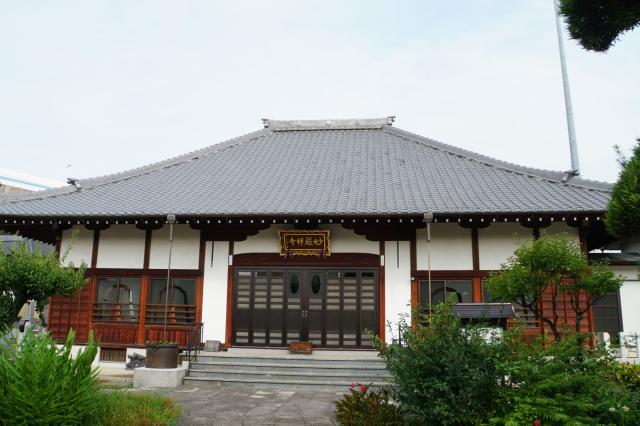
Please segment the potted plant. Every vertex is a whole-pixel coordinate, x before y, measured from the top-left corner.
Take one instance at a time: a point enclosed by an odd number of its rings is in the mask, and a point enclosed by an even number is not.
[[[169,341],[148,341],[146,344],[146,368],[177,368],[178,362],[178,343]]]

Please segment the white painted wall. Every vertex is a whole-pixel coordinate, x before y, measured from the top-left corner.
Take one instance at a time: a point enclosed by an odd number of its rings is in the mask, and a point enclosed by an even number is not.
[[[399,315],[407,315],[407,322],[410,323],[411,307],[411,274],[410,243],[407,241],[386,241],[385,244],[385,311],[385,325],[390,321],[392,325],[392,332],[386,331],[386,339],[389,343],[395,334],[397,338],[397,327]]]
[[[198,269],[200,232],[191,228],[185,224],[174,225],[173,243],[171,265],[171,269]],[[159,230],[154,230],[152,234],[149,265],[150,269],[165,269],[168,265],[169,239],[169,226],[167,224]]]
[[[378,241],[368,241],[365,236],[359,235],[351,230],[343,228],[342,225],[336,224],[331,224],[333,225],[324,226],[323,229],[329,229],[331,233],[331,253],[361,253],[380,254],[379,249],[380,245]]]
[[[567,225],[566,222],[556,222],[551,223],[550,227],[541,228],[541,232],[545,232],[549,235],[555,235],[563,233],[567,234],[569,237],[579,243],[579,232],[578,228]]]
[[[60,255],[64,256],[66,251],[69,247],[71,241],[72,233],[77,230],[78,234],[77,239],[73,242],[69,251],[65,259],[62,259],[64,265],[68,265],[72,262],[75,266],[79,266],[84,261],[90,267],[92,258],[93,239],[94,231],[86,229],[83,225],[75,225],[70,230],[63,230],[60,251],[61,251]]]
[[[481,270],[496,270],[500,269],[502,264],[512,255],[514,250],[518,247],[519,243],[528,239],[532,238],[532,230],[524,227],[517,223],[492,223],[489,227],[478,229],[479,239],[479,266]]]
[[[351,230],[343,228],[341,224],[331,224],[329,225],[324,225],[319,229],[328,229],[330,232],[330,249],[331,253],[364,253],[379,254],[379,242],[367,240],[365,236],[357,235]],[[249,237],[245,240],[234,243],[234,254],[255,253],[279,253],[279,245],[278,230],[283,229],[291,229],[292,225],[271,225],[268,229],[262,230],[257,234]]]
[[[431,223],[431,270],[469,270],[473,269],[471,230],[463,228],[456,223]],[[418,270],[428,270],[428,264],[427,235],[426,228],[416,230],[416,265]]]
[[[228,265],[229,259],[229,243],[225,241],[206,241],[205,254],[203,288],[202,320],[204,324],[204,330],[203,334],[205,340],[218,340],[224,343],[225,337],[227,290]]]
[[[137,229],[134,225],[112,225],[108,229],[100,231],[100,235],[98,247],[97,264],[97,268],[126,268],[139,269],[143,268],[144,264],[145,231]]]
[[[616,273],[624,276],[625,280],[620,290],[620,298],[623,327],[623,332],[635,332],[640,334],[640,311],[639,307],[640,299],[640,282],[638,279],[638,266],[611,266]]]
[[[275,253],[279,252],[279,247],[278,230],[283,229],[289,229],[291,226],[283,225],[272,225],[268,228],[260,231],[255,235],[249,236],[243,241],[236,241],[234,244],[234,254],[255,253]]]

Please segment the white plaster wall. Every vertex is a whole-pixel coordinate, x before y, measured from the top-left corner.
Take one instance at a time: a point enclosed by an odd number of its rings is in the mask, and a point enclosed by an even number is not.
[[[343,228],[342,225],[336,224],[321,227],[324,229],[329,229],[331,232],[331,253],[361,253],[380,254],[379,249],[380,245],[378,241],[368,241],[365,236],[357,234],[351,230]]]
[[[566,224],[566,222],[553,222],[550,226],[545,228],[541,228],[541,232],[547,233],[549,235],[555,235],[563,233],[567,234],[569,237],[579,243],[579,232],[578,228],[572,227]]]
[[[328,229],[330,232],[330,247],[331,253],[364,253],[379,254],[379,243],[376,241],[368,241],[365,236],[357,235],[351,230],[343,228],[341,224],[331,224],[329,225],[322,225],[319,229]],[[271,225],[268,229],[262,230],[257,234],[249,237],[245,240],[234,243],[234,254],[253,253],[279,253],[279,245],[278,230],[283,229],[292,229],[292,225]]]
[[[205,248],[205,256],[203,288],[202,320],[204,324],[203,336],[205,340],[214,340],[225,341],[227,289],[227,284],[229,256],[229,243],[225,241],[207,241]]]
[[[279,252],[279,247],[278,230],[291,228],[290,226],[284,225],[272,225],[268,228],[260,231],[255,235],[249,236],[244,241],[238,241],[234,243],[234,254],[255,253],[274,253]]]
[[[397,338],[397,328],[398,320],[400,315],[407,315],[407,323],[410,323],[411,305],[411,276],[410,243],[407,241],[385,241],[385,248],[385,324],[391,322],[392,326],[392,332],[386,331],[386,339],[389,343],[394,336],[394,334]]]
[[[61,257],[65,255],[65,252],[69,247],[71,241],[71,237],[74,230],[79,233],[76,240],[72,244],[66,258],[62,259],[63,264],[68,265],[72,262],[75,266],[79,266],[84,261],[90,267],[92,258],[93,239],[94,231],[86,229],[83,225],[75,225],[70,230],[63,230],[60,251]]]
[[[640,299],[640,281],[636,280],[630,280],[624,282],[620,290],[620,298],[623,327],[623,331],[628,332],[635,332],[640,334],[640,311],[639,307]]]
[[[486,228],[482,228],[478,230],[479,238],[479,267],[483,270],[495,270],[500,269],[502,264],[510,257],[521,242],[532,238],[532,230],[524,227],[517,222],[513,223],[493,223]]]
[[[617,274],[623,275],[625,280],[620,290],[620,305],[624,332],[631,332],[640,333],[640,303],[640,282],[638,279],[638,270],[637,266],[612,266],[613,271]]]
[[[143,268],[144,264],[145,231],[137,229],[134,225],[113,225],[107,229],[100,231],[97,259],[97,268],[130,268],[139,269]]]
[[[473,266],[471,230],[463,228],[456,223],[431,223],[431,270],[471,270]],[[427,270],[428,266],[427,233],[426,228],[416,230],[416,265],[418,270]]]
[[[625,280],[630,281],[634,281],[638,279],[638,275],[640,271],[637,266],[632,265],[626,266],[622,266],[614,265],[610,268],[617,274],[622,275]]]
[[[178,224],[174,225],[173,242],[171,265],[171,269],[198,269],[200,236],[200,232],[191,228],[187,225]],[[165,269],[168,265],[169,239],[169,226],[165,225],[162,229],[153,231],[151,241],[149,267],[152,269]]]

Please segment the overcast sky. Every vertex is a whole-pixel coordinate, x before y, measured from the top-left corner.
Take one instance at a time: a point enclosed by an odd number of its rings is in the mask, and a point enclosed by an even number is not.
[[[117,172],[191,151],[261,128],[260,117],[279,119],[378,117],[397,115],[396,127],[514,163],[546,169],[567,170],[570,165],[559,60],[552,0],[384,1],[155,1],[0,1],[0,167],[60,180],[70,176],[83,178]],[[584,51],[571,40],[565,41],[583,178],[615,181],[618,171],[612,146],[616,143],[628,149],[640,134],[640,29],[626,35],[605,55]]]

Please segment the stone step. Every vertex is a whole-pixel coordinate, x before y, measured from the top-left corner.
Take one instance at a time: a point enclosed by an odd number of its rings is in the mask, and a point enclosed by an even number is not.
[[[218,370],[233,371],[238,370],[263,372],[300,371],[321,375],[328,372],[342,373],[346,375],[350,374],[355,375],[365,375],[390,376],[385,367],[384,362],[378,365],[364,366],[360,365],[356,366],[346,366],[342,364],[313,363],[307,364],[298,364],[282,363],[278,364],[259,362],[220,362],[216,361],[206,362],[191,362],[191,369],[202,370]]]
[[[365,384],[373,382],[387,382],[391,378],[387,375],[355,374],[347,372],[340,372],[326,371],[320,374],[306,371],[264,371],[242,370],[230,370],[226,369],[206,370],[192,369],[189,373],[189,377],[215,377],[226,380],[229,379],[245,379],[249,380],[260,379],[285,380],[285,379],[298,380],[304,380],[308,382],[316,382],[337,381],[353,383],[361,383]]]
[[[229,356],[205,354],[200,354],[196,357],[192,357],[192,363],[197,362],[203,362],[208,363],[212,362],[236,364],[241,363],[259,363],[266,364],[311,365],[317,363],[321,363],[325,365],[339,365],[349,367],[366,367],[385,366],[384,361],[378,358],[365,357],[359,358],[321,357],[310,357],[290,355],[286,356]]]
[[[184,378],[184,383],[193,386],[201,388],[210,388],[214,387],[232,385],[251,386],[259,388],[274,388],[294,390],[323,390],[341,392],[347,393],[350,387],[353,382],[348,381],[328,380],[322,380],[314,381],[294,379],[254,379],[232,378],[223,378],[212,375],[205,377],[191,377],[189,376]],[[391,385],[387,382],[381,381],[371,383],[372,387],[377,388]]]

